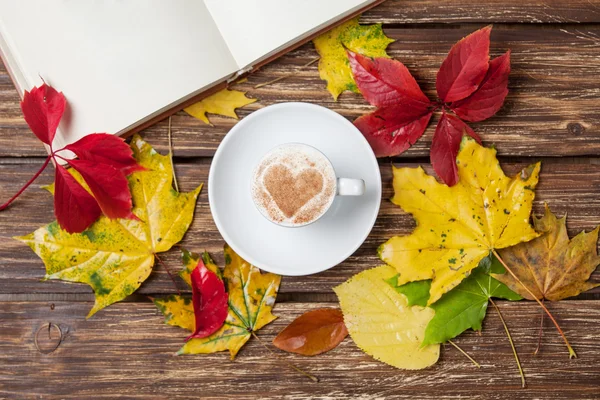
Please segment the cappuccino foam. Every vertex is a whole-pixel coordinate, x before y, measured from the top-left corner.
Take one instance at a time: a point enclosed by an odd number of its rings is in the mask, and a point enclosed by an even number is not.
[[[336,179],[334,171],[326,157],[310,146],[299,144],[287,144],[276,148],[266,155],[255,169],[252,186],[252,196],[255,203],[263,215],[275,223],[286,226],[300,226],[305,225],[319,218],[329,207],[335,196],[336,190]]]

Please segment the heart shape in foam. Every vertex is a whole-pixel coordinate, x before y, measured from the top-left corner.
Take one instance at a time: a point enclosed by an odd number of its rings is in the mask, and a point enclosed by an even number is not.
[[[294,175],[287,166],[278,164],[270,167],[266,170],[263,176],[263,183],[265,188],[271,196],[277,206],[287,218],[291,218],[307,203],[322,191],[324,183],[322,174],[314,169],[305,169]]]

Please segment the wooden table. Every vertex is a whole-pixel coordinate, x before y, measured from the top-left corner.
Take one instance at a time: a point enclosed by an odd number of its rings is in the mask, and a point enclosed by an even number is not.
[[[452,347],[444,347],[438,364],[424,371],[408,372],[391,368],[362,353],[348,337],[336,350],[312,359],[280,353],[286,359],[322,379],[318,385],[282,365],[252,338],[233,363],[225,353],[201,356],[173,356],[186,334],[182,330],[162,324],[163,318],[148,298],[175,292],[165,270],[158,266],[137,294],[102,311],[86,322],[85,317],[94,300],[89,286],[54,281],[40,282],[45,272],[41,261],[25,246],[10,237],[25,234],[52,220],[52,198],[38,186],[28,189],[14,205],[0,215],[0,398],[171,398],[175,397],[306,398],[489,398],[600,399],[600,291],[596,290],[573,299],[548,304],[580,357],[570,361],[560,338],[546,318],[540,354],[532,355],[537,344],[541,312],[533,302],[498,302],[515,340],[527,378],[527,389],[521,389],[515,362],[498,316],[490,309],[481,335],[468,331],[455,341],[483,365],[478,370]],[[593,229],[600,221],[600,1],[596,0],[491,0],[483,3],[467,0],[389,1],[362,16],[362,23],[383,22],[386,34],[396,40],[388,49],[391,56],[404,62],[430,97],[434,98],[436,71],[452,44],[468,33],[493,22],[491,51],[494,57],[512,48],[512,68],[509,97],[499,115],[473,126],[487,145],[496,144],[504,167],[510,174],[536,159],[544,162],[534,209],[539,213],[546,201],[557,214],[568,213],[569,234]],[[380,215],[372,233],[362,247],[343,264],[316,276],[284,278],[275,311],[279,319],[259,332],[260,339],[267,343],[287,324],[307,309],[337,305],[331,288],[364,269],[378,265],[376,246],[394,234],[409,234],[413,228],[412,218],[387,200],[392,194],[390,160],[381,160],[384,191]],[[319,78],[316,65],[299,71],[299,67],[317,56],[312,44],[307,44],[260,70],[237,88],[260,100],[238,112],[243,117],[260,108],[283,101],[302,101],[320,104],[353,119],[370,109],[360,95],[346,93],[335,103]],[[39,168],[45,151],[22,119],[18,96],[4,68],[0,68],[0,200],[8,198]],[[175,161],[180,187],[185,191],[206,180],[212,154],[235,120],[213,116],[214,128],[179,111],[172,119]],[[195,220],[181,245],[194,250],[209,250],[221,264],[223,241],[211,219],[206,189],[199,198]],[[426,164],[435,121],[415,146],[393,162],[403,165]],[[146,130],[143,136],[161,152],[167,152],[167,120]],[[50,347],[58,332],[52,324],[59,326],[65,336],[57,349],[45,355],[35,347],[34,337],[38,330],[42,348]],[[176,248],[163,257],[173,270],[180,265]],[[254,85],[294,73],[292,77],[257,90]],[[38,180],[37,185],[50,183],[54,174],[50,168]],[[592,277],[600,281],[600,271]]]

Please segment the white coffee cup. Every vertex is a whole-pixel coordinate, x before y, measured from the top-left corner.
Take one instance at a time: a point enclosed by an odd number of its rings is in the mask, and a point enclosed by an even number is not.
[[[365,182],[361,179],[357,179],[337,177],[333,166],[329,159],[320,151],[314,147],[301,143],[286,143],[272,149],[264,155],[254,169],[251,185],[251,195],[256,207],[263,216],[272,223],[285,227],[302,227],[313,223],[320,219],[328,211],[335,200],[336,196],[362,196],[365,192]],[[321,190],[311,197],[306,188],[310,189],[313,187],[299,188],[298,183],[305,184],[301,176],[306,173],[310,174],[312,178],[321,175]],[[284,192],[287,197],[288,207],[278,194]],[[275,182],[270,189],[268,182]]]

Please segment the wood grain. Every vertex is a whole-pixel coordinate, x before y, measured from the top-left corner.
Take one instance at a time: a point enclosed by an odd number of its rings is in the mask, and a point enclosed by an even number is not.
[[[521,156],[568,156],[597,155],[600,151],[600,110],[598,106],[600,89],[593,77],[600,69],[600,29],[597,25],[563,26],[500,25],[495,27],[492,36],[492,56],[498,56],[510,48],[512,52],[512,70],[509,86],[510,92],[505,105],[496,116],[471,126],[482,136],[485,143],[495,144],[502,155]],[[334,110],[352,120],[372,109],[358,94],[344,93],[337,103],[333,101],[319,77],[316,64],[299,71],[299,67],[317,56],[312,44],[308,44],[251,75],[246,83],[235,87],[260,100],[238,111],[241,117],[267,105],[285,101],[302,101],[315,103]],[[386,33],[397,40],[389,48],[390,55],[406,64],[430,98],[435,100],[435,76],[440,65],[453,43],[477,28],[472,26],[459,26],[454,29],[432,28],[385,28]],[[17,94],[3,68],[0,75],[0,156],[44,156],[44,149],[28,129],[21,116]],[[210,116],[214,126],[209,126],[181,111],[172,118],[174,149],[175,155],[182,157],[211,156],[226,133],[237,122],[231,118]],[[427,157],[437,118],[433,119],[423,138],[401,157]],[[147,137],[167,139],[167,120],[145,130]],[[296,72],[297,74],[271,85],[254,90],[254,85]]]
[[[545,327],[542,347],[539,356],[531,355],[537,345],[540,316],[540,308],[532,302],[499,302],[499,307],[511,330],[527,379],[527,389],[521,389],[515,362],[503,329],[493,309],[488,312],[482,336],[468,331],[455,341],[483,366],[479,370],[451,346],[443,346],[439,363],[423,371],[401,371],[376,361],[361,352],[348,337],[338,348],[317,357],[303,357],[282,352],[269,345],[275,335],[295,318],[308,309],[337,306],[331,303],[277,303],[274,312],[280,318],[257,333],[259,338],[287,361],[316,375],[321,382],[313,383],[275,359],[254,339],[250,340],[232,362],[226,353],[188,356],[174,356],[186,336],[185,330],[161,324],[163,317],[151,303],[124,303],[111,306],[87,321],[83,318],[93,303],[79,302],[0,302],[0,319],[3,323],[0,345],[0,397],[16,398],[107,399],[121,398],[158,399],[179,397],[186,398],[221,399],[225,397],[249,399],[356,398],[383,398],[406,399],[433,397],[446,400],[463,398],[476,399],[596,399],[600,389],[600,357],[596,333],[600,325],[600,301],[567,301],[550,304],[580,358],[570,360],[561,339],[549,322]],[[38,344],[50,349],[59,336],[54,326],[60,327],[64,338],[57,349],[49,354],[42,354],[33,343],[38,329]],[[48,334],[48,323],[55,324]]]
[[[57,281],[39,282],[44,274],[43,264],[29,248],[10,237],[27,234],[52,220],[52,198],[45,190],[32,187],[9,209],[0,214],[0,239],[3,243],[0,247],[0,294],[17,293],[90,293],[91,289],[86,285],[64,283]],[[568,213],[569,234],[573,236],[582,230],[590,231],[600,223],[600,159],[581,160],[577,163],[569,163],[560,159],[545,159],[543,163],[540,183],[536,191],[535,210],[542,213],[544,202],[548,202],[552,210],[559,215]],[[414,227],[413,218],[387,200],[393,195],[390,164],[382,164],[383,191],[381,209],[373,231],[363,245],[346,261],[334,268],[319,274],[303,277],[288,277],[283,280],[281,291],[285,293],[331,293],[331,288],[364,269],[375,266],[381,262],[376,255],[377,247],[392,236],[409,234]],[[208,250],[222,266],[223,264],[223,240],[211,219],[206,187],[200,195],[194,221],[180,246],[197,251]],[[39,162],[33,163],[0,164],[0,198],[8,198],[36,169]],[[200,183],[207,181],[209,164],[205,158],[195,162],[175,164],[181,190],[190,190]],[[151,277],[139,290],[139,294],[174,293],[173,285],[164,269],[157,265]],[[180,269],[179,250],[174,249],[160,256],[172,271]],[[507,174],[513,175],[528,164],[504,164]],[[52,171],[46,171],[38,183],[43,185],[52,181]],[[414,167],[418,164],[395,164],[399,166]],[[600,270],[593,275],[600,282]],[[180,290],[187,290],[186,285],[180,282]],[[431,168],[425,164],[426,171],[432,173]]]
[[[600,351],[597,344],[600,321],[600,287],[581,297],[547,304],[564,329],[580,358],[569,360],[562,342],[546,318],[541,354],[532,356],[537,343],[541,309],[530,301],[498,303],[513,335],[527,376],[527,388],[522,390],[512,354],[497,315],[490,309],[481,336],[470,331],[456,339],[458,344],[483,365],[478,370],[452,347],[443,347],[440,362],[426,371],[400,371],[373,360],[358,349],[348,337],[337,349],[313,359],[277,352],[287,360],[318,376],[322,381],[314,385],[273,358],[253,338],[232,363],[226,354],[173,357],[186,335],[182,330],[162,324],[162,317],[146,296],[159,296],[176,291],[163,268],[158,266],[137,293],[85,320],[94,298],[89,286],[56,281],[40,282],[45,270],[37,255],[11,237],[29,233],[52,219],[52,198],[38,186],[52,182],[51,168],[11,208],[0,213],[0,398],[29,399],[105,399],[222,398],[266,399],[343,398],[532,399],[598,399],[600,391]],[[454,42],[480,27],[493,22],[492,57],[511,49],[512,69],[506,104],[496,117],[472,125],[487,144],[496,144],[505,170],[512,175],[527,164],[542,159],[543,167],[534,207],[539,214],[546,200],[557,215],[568,213],[569,235],[600,225],[600,0],[488,0],[390,0],[361,16],[361,23],[383,23],[386,34],[396,40],[389,48],[389,55],[405,63],[429,97],[435,99],[435,77],[440,64]],[[258,333],[267,344],[288,323],[307,309],[338,306],[331,288],[359,271],[379,264],[376,246],[393,235],[410,233],[414,226],[412,218],[387,200],[392,195],[390,159],[380,161],[383,183],[382,208],[371,236],[353,256],[333,269],[311,277],[284,278],[274,313],[281,317]],[[317,56],[312,44],[307,44],[252,74],[245,83],[235,86],[260,101],[238,111],[241,119],[263,106],[286,101],[307,101],[335,110],[350,120],[372,110],[359,94],[345,93],[334,103],[320,79],[316,64],[304,69],[299,68]],[[46,152],[22,120],[17,93],[0,62],[0,202],[12,195],[40,167]],[[189,190],[207,179],[209,164],[219,142],[237,121],[211,115],[212,127],[180,111],[172,119],[176,169],[182,190]],[[209,250],[221,265],[223,240],[210,217],[206,187],[199,199],[195,219],[181,245],[194,250]],[[436,119],[419,142],[394,162],[405,167],[426,163]],[[167,120],[145,130],[143,136],[161,152],[167,153]],[[171,271],[180,268],[178,249],[173,249],[162,256]],[[285,76],[277,83],[254,90],[255,85]],[[594,272],[593,279],[600,283],[600,271]],[[58,344],[58,327],[64,339]],[[33,342],[38,331],[38,348]]]

